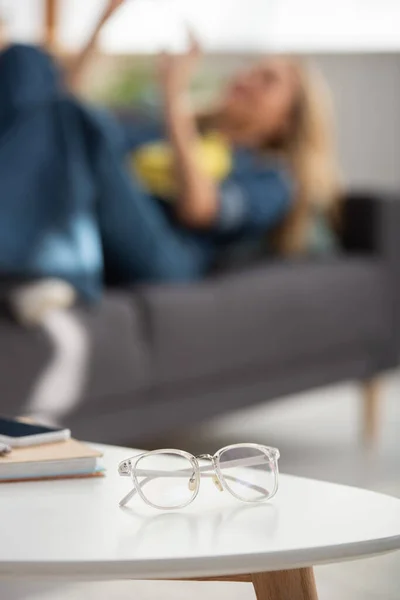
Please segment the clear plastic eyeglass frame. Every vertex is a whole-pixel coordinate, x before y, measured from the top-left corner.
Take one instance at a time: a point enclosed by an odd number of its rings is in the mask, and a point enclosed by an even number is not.
[[[148,505],[160,510],[174,510],[184,508],[194,501],[199,492],[201,476],[210,477],[219,491],[227,491],[237,499],[244,502],[256,503],[271,499],[278,492],[278,461],[280,454],[277,448],[251,443],[229,445],[220,449],[214,455],[204,454],[195,456],[185,451],[176,449],[163,449],[146,452],[124,460],[118,464],[118,472],[120,476],[131,477],[134,487],[120,502],[119,506],[124,506],[137,494]],[[148,483],[157,479],[171,477],[175,478],[184,477],[188,478],[189,489],[192,493],[191,498],[181,504],[170,506],[165,506],[154,503],[147,498],[143,490]],[[242,480],[225,473],[227,468],[238,467],[252,467],[261,466],[267,465],[273,481],[271,489],[267,489],[254,483]],[[166,455],[180,457],[189,461],[190,467],[182,469],[170,470],[142,469],[137,466],[141,460],[157,455]],[[248,489],[252,489],[258,496],[254,499],[245,498],[237,493],[228,485],[233,483],[242,484]],[[228,451],[241,452],[258,452],[257,455],[231,459],[223,462],[223,468],[221,468],[221,459]],[[207,461],[207,465],[200,465],[198,461]]]

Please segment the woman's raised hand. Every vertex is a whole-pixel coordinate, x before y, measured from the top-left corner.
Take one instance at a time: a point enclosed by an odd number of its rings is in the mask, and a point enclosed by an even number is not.
[[[109,0],[106,6],[105,10],[103,14],[103,20],[106,21],[127,1],[125,0]]]
[[[201,47],[193,32],[189,31],[189,46],[186,52],[179,54],[172,54],[168,52],[162,53],[159,58],[159,66],[160,80],[163,91],[166,95],[175,95],[183,93],[187,91],[190,85],[191,80],[202,54]]]

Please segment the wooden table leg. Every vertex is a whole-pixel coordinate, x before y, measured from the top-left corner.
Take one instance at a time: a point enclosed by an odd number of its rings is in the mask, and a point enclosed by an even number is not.
[[[308,568],[253,574],[252,578],[257,600],[318,600],[317,591],[312,567]]]
[[[190,580],[201,581],[211,581],[252,582],[255,590],[257,600],[318,600],[318,596],[312,566],[306,568],[258,573],[250,575],[246,574],[238,575],[193,578]]]
[[[363,437],[365,445],[372,448],[376,443],[378,438],[381,412],[381,383],[380,379],[376,378],[363,383],[362,389],[363,413]]]

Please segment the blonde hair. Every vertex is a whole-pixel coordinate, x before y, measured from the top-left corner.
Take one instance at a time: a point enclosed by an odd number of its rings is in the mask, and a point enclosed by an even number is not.
[[[268,140],[257,148],[263,154],[274,154],[284,159],[290,167],[295,184],[296,198],[292,209],[283,222],[269,236],[269,241],[280,254],[289,255],[298,254],[306,250],[309,233],[309,229],[312,224],[316,213],[324,214],[334,227],[339,224],[341,194],[340,175],[335,151],[333,119],[333,108],[329,89],[319,70],[309,62],[297,57],[288,57],[284,59],[293,70],[298,86],[298,91],[291,112],[288,126],[282,136],[277,140]],[[220,113],[216,109],[197,113],[197,121],[201,132],[218,127]]]
[[[284,221],[277,229],[274,236],[274,245],[279,252],[287,255],[299,253],[306,247],[308,232],[315,211],[325,213],[328,219],[337,221],[339,210],[340,188],[340,179],[333,136],[333,114],[330,94],[326,84],[318,70],[312,65],[297,58],[289,58],[288,60],[293,69],[298,81],[299,91],[292,113],[288,131],[281,143],[280,151],[289,162],[294,178],[297,191],[296,201],[292,210]]]

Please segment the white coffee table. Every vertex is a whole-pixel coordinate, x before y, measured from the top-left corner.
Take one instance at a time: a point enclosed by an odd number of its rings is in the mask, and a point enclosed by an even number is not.
[[[315,600],[317,596],[312,567],[317,564],[348,560],[400,549],[400,500],[360,489],[289,476],[281,476],[279,494],[269,503],[250,505],[241,503],[226,493],[219,493],[208,479],[203,478],[199,495],[193,504],[179,512],[162,512],[149,508],[136,498],[124,509],[119,508],[118,501],[129,490],[130,480],[117,475],[117,463],[136,452],[128,449],[102,446],[107,473],[105,479],[70,480],[46,482],[6,484],[0,486],[0,589],[5,578],[110,579],[207,579],[253,581],[258,600]]]

